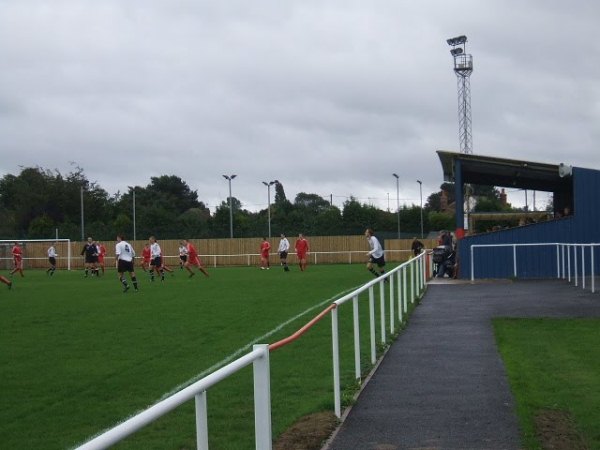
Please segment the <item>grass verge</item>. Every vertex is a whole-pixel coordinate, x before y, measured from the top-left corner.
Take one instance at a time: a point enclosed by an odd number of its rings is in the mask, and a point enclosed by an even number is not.
[[[498,345],[506,367],[512,391],[516,400],[524,447],[528,449],[550,448],[559,449],[600,449],[600,361],[600,319],[495,319],[493,323]]]

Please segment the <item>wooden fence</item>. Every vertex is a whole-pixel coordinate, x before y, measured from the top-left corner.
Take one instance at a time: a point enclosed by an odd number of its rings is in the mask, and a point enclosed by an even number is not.
[[[259,253],[262,238],[234,238],[232,239],[189,239],[198,251],[205,265],[210,267],[221,266],[241,266],[258,265],[260,260]],[[369,248],[365,236],[316,236],[307,238],[310,246],[309,259],[310,263],[324,264],[341,263],[362,263],[367,261],[366,254]],[[47,250],[51,243],[52,242],[27,242],[22,245],[25,268],[48,268]],[[387,239],[383,244],[386,251],[386,260],[390,262],[404,262],[411,256],[411,239]],[[175,240],[159,241],[165,262],[169,266],[177,266],[179,262],[179,241]],[[80,242],[71,242],[71,269],[83,269],[83,256],[80,256],[84,243]],[[58,253],[57,266],[60,270],[67,268],[68,243],[60,242],[55,246]],[[0,247],[0,267],[4,269],[12,269],[12,259],[10,255],[10,244]],[[113,268],[115,264],[114,254],[115,242],[103,242],[107,250],[105,264],[106,268]],[[279,238],[275,237],[269,240],[272,247],[270,261],[273,266],[279,263],[277,252]],[[294,265],[297,261],[294,249],[296,237],[291,237],[288,263]],[[137,257],[141,256],[142,250],[147,241],[130,241],[135,250]],[[422,240],[427,249],[437,245],[437,240]]]

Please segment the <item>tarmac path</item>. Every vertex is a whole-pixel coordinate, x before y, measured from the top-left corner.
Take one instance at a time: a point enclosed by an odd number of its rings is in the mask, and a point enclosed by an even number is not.
[[[512,397],[502,360],[496,348],[491,319],[497,317],[600,317],[600,294],[569,285],[564,281],[505,281],[472,283],[461,282],[431,283],[419,305],[411,316],[408,326],[393,344],[352,408],[324,450],[469,449],[520,449],[520,434]]]

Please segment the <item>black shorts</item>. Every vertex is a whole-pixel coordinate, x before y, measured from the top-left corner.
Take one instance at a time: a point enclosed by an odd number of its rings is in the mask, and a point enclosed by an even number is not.
[[[118,260],[118,264],[117,269],[119,273],[123,273],[128,272],[130,273],[134,271],[134,268],[133,261]]]
[[[96,255],[89,255],[91,256],[86,255],[85,258],[85,263],[90,264],[94,264],[98,262],[98,256]]]
[[[48,260],[51,265],[54,266],[56,265],[56,258],[54,257],[49,257]]]
[[[160,256],[154,257],[156,258],[151,259],[150,266],[158,267],[158,268],[162,267],[162,257]]]
[[[375,258],[372,256],[371,255],[369,261],[372,263],[376,264],[379,267],[384,267],[386,263],[385,264],[385,259],[383,255],[382,256],[378,258]]]
[[[187,255],[181,255],[179,256],[181,261],[185,263],[186,261],[187,263]]]
[[[286,259],[288,255],[288,252],[287,251],[283,251],[279,253],[280,259]]]

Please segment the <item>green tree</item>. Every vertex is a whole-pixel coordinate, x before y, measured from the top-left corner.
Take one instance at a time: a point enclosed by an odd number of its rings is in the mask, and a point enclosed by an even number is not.
[[[455,216],[444,213],[433,211],[428,212],[429,229],[437,231],[442,230],[453,230],[455,227]]]

